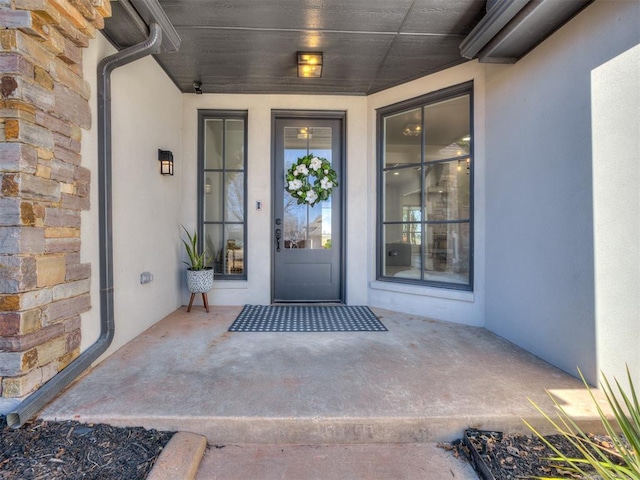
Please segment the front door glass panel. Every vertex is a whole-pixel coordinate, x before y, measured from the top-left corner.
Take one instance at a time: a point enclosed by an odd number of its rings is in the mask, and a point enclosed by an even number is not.
[[[326,201],[319,202],[312,207],[305,204],[300,204],[285,190],[283,201],[283,248],[288,249],[330,249],[332,244],[331,234],[332,206],[331,197]],[[328,160],[331,164],[332,156],[332,129],[321,127],[285,127],[284,150],[284,174],[301,158],[309,154]],[[309,178],[313,183],[314,177]]]

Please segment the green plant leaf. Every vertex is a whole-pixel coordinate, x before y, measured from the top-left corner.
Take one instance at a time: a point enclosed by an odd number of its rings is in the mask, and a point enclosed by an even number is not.
[[[619,398],[607,378],[603,374],[602,388],[607,402],[612,410],[618,429],[615,428],[599,404],[580,370],[579,374],[595,406],[605,431],[611,439],[612,449],[591,440],[588,436],[567,413],[553,396],[548,392],[559,416],[556,422],[534,402],[530,400],[532,404],[554,428],[560,434],[577,449],[583,458],[571,458],[561,452],[527,422],[525,422],[529,429],[545,443],[557,456],[549,460],[569,465],[569,470],[586,478],[601,478],[605,480],[640,480],[640,407],[630,373],[627,366],[627,375],[630,387],[630,394],[626,393],[617,380],[615,381],[618,391]],[[597,476],[583,469],[586,466],[590,467]],[[618,437],[621,431],[623,438]],[[536,477],[548,479],[552,477]]]
[[[198,241],[197,232],[191,233],[182,225],[181,225],[187,236],[187,240],[181,239],[184,245],[189,261],[184,263],[188,265],[191,270],[202,270],[207,268],[207,266],[211,260],[211,258],[206,248],[204,248],[202,252],[198,252],[198,247],[197,245]]]

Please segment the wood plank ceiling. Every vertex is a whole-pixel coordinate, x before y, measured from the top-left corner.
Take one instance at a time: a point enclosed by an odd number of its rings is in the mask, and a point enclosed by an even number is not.
[[[194,82],[201,83],[202,93],[268,93],[368,95],[464,62],[476,57],[482,62],[514,63],[594,0],[164,0],[113,0],[113,17],[107,20],[104,32],[118,50],[140,42],[147,38],[150,22],[160,23],[165,34],[162,52],[154,56],[182,92],[194,92]],[[321,51],[324,55],[322,78],[297,78],[295,53],[299,51]]]
[[[157,54],[156,59],[182,92],[194,92],[193,81],[201,82],[203,93],[262,93],[367,95],[467,61],[460,54],[460,44],[486,13],[486,0],[158,0],[182,40],[179,52]],[[106,34],[117,47],[124,47],[134,43],[134,29],[124,13],[114,1],[114,16],[107,22]],[[322,77],[315,79],[299,79],[296,74],[296,51],[322,51],[324,55]]]

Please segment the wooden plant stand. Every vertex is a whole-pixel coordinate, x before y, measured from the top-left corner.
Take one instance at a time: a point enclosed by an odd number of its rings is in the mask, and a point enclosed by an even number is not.
[[[208,302],[207,293],[205,292],[206,293],[202,293],[203,302],[207,313],[209,313],[209,306]],[[191,295],[188,307],[187,312],[191,311],[192,306],[196,293],[191,293]]]

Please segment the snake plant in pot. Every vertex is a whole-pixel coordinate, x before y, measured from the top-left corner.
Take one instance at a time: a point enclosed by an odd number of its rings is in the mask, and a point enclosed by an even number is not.
[[[189,261],[183,262],[188,266],[187,271],[187,284],[188,288],[191,293],[206,293],[213,287],[214,275],[213,267],[208,266],[212,258],[205,247],[199,252],[198,245],[198,241],[197,232],[190,233],[183,225],[182,227],[187,236],[187,240],[182,239]]]

